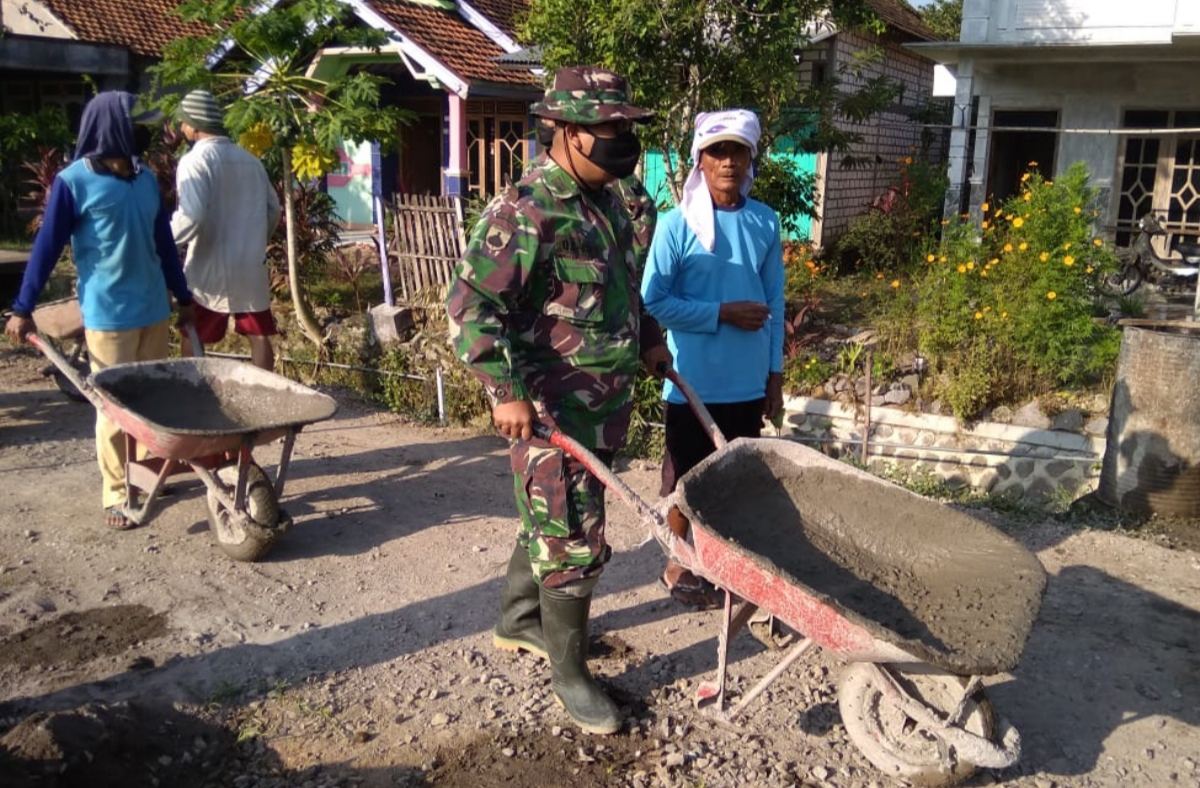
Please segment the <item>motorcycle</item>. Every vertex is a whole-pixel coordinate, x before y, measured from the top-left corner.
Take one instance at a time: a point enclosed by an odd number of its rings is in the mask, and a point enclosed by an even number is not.
[[[1200,272],[1200,243],[1177,243],[1175,249],[1181,256],[1183,264],[1160,256],[1153,246],[1152,238],[1168,235],[1156,218],[1148,213],[1137,222],[1138,232],[1131,246],[1122,253],[1120,269],[1103,280],[1104,289],[1113,294],[1128,295],[1136,291],[1147,279],[1164,277],[1195,278]]]

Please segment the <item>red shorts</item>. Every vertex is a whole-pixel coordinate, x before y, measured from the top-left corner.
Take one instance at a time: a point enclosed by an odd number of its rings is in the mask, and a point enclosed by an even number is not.
[[[229,318],[234,317],[234,329],[237,334],[248,336],[270,336],[278,333],[274,319],[269,310],[250,313],[245,312],[231,314],[212,311],[195,302],[194,306],[195,318],[195,326],[199,340],[204,344],[212,344],[221,340],[226,334]]]

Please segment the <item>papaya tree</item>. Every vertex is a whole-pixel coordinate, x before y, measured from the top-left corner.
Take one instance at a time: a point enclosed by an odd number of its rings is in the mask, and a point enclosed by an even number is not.
[[[393,142],[412,114],[395,107],[381,107],[381,88],[388,80],[361,70],[327,79],[315,77],[309,68],[324,47],[351,47],[376,51],[389,40],[384,32],[356,24],[352,9],[338,0],[302,0],[273,4],[255,0],[186,0],[174,10],[189,30],[206,29],[209,33],[179,38],[167,45],[162,62],[151,69],[156,106],[170,117],[188,89],[208,89],[225,108],[225,124],[232,138],[268,162],[268,169],[278,171],[283,183],[287,244],[288,281],[297,321],[307,337],[320,347],[324,338],[304,295],[296,246],[295,209],[295,179],[306,181],[321,178],[338,166],[337,149],[342,142]]]

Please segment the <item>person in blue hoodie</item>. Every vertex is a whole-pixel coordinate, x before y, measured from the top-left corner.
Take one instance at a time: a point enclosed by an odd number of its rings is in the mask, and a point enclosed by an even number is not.
[[[193,321],[192,301],[155,176],[139,159],[133,119],[134,95],[114,90],[96,95],[83,111],[74,160],[54,179],[43,219],[5,332],[19,343],[36,329],[31,313],[67,243],[71,245],[78,275],[77,290],[93,372],[114,364],[165,358],[169,352],[170,291],[179,305],[179,325]],[[97,456],[103,482],[102,499],[105,525],[121,530],[134,526],[121,510],[126,501],[124,435],[114,423],[97,411],[96,434]]]
[[[764,418],[773,419],[781,411],[784,325],[784,274],[779,220],[773,209],[749,197],[760,132],[758,117],[746,109],[698,114],[692,150],[693,164],[678,207],[659,220],[643,277],[642,294],[647,311],[667,330],[668,348],[682,377],[690,383],[728,439],[760,436]],[[668,381],[664,388],[666,430],[661,495],[670,495],[680,478],[715,450],[710,437],[675,386]],[[722,602],[713,586],[670,560],[660,581],[676,601],[699,608],[715,607]],[[675,534],[686,537],[688,524],[675,507],[667,515]]]

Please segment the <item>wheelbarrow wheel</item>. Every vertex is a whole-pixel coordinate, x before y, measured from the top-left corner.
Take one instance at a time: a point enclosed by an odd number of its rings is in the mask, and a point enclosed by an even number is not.
[[[266,474],[257,464],[251,463],[247,470],[245,514],[230,511],[211,489],[205,497],[210,525],[219,547],[235,561],[253,562],[265,557],[290,524],[290,519],[279,507],[274,488]],[[222,483],[233,489],[237,481],[237,466],[229,466],[218,470],[215,474]]]
[[[869,761],[882,772],[915,786],[950,786],[966,780],[977,771],[976,765],[965,760],[938,734],[910,717],[896,704],[889,700],[874,666],[856,662],[846,669],[838,684],[839,707],[849,738]],[[956,708],[967,680],[960,676],[930,672],[906,672],[889,665],[887,669],[911,697],[945,718]],[[994,713],[990,702],[981,690],[967,699],[961,727],[968,732],[989,740],[993,738],[995,726]]]

